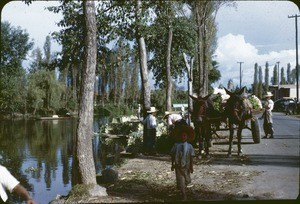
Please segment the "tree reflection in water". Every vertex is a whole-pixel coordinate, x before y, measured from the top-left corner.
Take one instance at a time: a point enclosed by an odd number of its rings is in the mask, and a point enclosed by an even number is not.
[[[69,119],[67,120],[38,120],[0,121],[0,163],[8,168],[15,176],[30,192],[38,203],[47,203],[54,199],[57,195],[67,195],[72,186],[76,184],[78,178],[74,167],[73,158],[77,124],[76,119]],[[120,141],[115,141],[108,145],[103,143],[100,137],[95,135],[93,139],[93,148],[96,172],[99,173],[108,166],[119,161],[119,153]],[[98,132],[100,126],[109,123],[107,119],[94,121],[94,132]],[[9,199],[10,203],[20,203],[18,196],[10,195]],[[109,160],[113,157],[113,161]],[[112,157],[107,157],[112,154]]]

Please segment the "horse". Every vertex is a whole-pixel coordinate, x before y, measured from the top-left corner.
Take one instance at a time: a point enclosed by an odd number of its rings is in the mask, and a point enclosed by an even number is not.
[[[226,103],[224,112],[223,113],[224,117],[228,118],[228,125],[230,133],[229,142],[228,158],[229,156],[230,158],[231,154],[233,143],[234,125],[237,125],[237,136],[238,144],[237,142],[238,150],[238,156],[242,155],[241,143],[242,131],[245,126],[245,124],[246,120],[250,119],[253,117],[252,113],[248,113],[246,109],[245,104],[241,95],[244,92],[245,88],[244,86],[243,88],[237,91],[233,92],[230,91],[225,88],[226,93],[230,96]]]
[[[193,100],[192,120],[194,123],[194,129],[196,138],[198,138],[199,146],[199,150],[198,157],[201,158],[202,151],[205,150],[206,157],[209,157],[209,148],[211,145],[212,134],[211,121],[208,119],[213,116],[212,114],[216,112],[214,109],[212,101],[208,98],[212,95],[210,93],[208,96],[202,97],[199,96],[198,98],[194,96],[190,95],[189,95]]]

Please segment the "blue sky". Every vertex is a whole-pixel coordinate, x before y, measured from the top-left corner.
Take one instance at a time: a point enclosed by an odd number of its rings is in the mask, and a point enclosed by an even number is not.
[[[236,7],[222,7],[219,11],[216,18],[218,26],[218,46],[216,52],[216,59],[219,63],[219,67],[222,77],[215,85],[222,84],[226,86],[229,79],[233,80],[235,85],[239,85],[239,64],[236,62],[244,62],[242,65],[242,85],[250,85],[253,81],[254,64],[256,63],[264,68],[265,63],[268,61],[272,70],[276,62],[280,61],[280,67],[286,67],[287,63],[291,63],[293,69],[296,65],[295,30],[295,19],[288,18],[288,16],[299,14],[299,8],[293,3],[289,1],[236,1]],[[26,29],[30,36],[34,41],[36,46],[42,48],[46,38],[51,32],[60,30],[55,24],[61,19],[61,15],[52,13],[44,9],[45,6],[58,5],[58,2],[52,1],[48,2],[44,1],[34,2],[29,6],[20,1],[8,3],[3,9],[1,13],[1,21],[5,20],[9,22],[14,26],[19,26],[23,29]],[[60,51],[60,46],[53,41],[52,44],[52,51]],[[298,30],[300,30],[299,22],[300,18],[298,18]]]

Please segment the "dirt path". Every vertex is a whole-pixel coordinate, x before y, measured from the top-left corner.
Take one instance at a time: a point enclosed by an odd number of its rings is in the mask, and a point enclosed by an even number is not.
[[[83,199],[77,202],[102,203],[111,203],[146,202],[172,202],[181,200],[180,194],[176,187],[175,172],[171,171],[171,167],[170,156],[166,155],[148,156],[140,155],[135,158],[127,158],[120,167],[115,168],[119,173],[119,178],[117,182],[113,184],[100,184],[107,188],[107,192],[109,196],[99,198],[95,197]],[[199,160],[195,158],[194,172],[192,175],[192,187],[188,188],[188,200],[192,201],[227,200],[237,200],[270,199],[271,195],[264,195],[261,197],[253,197],[252,193],[248,191],[247,185],[253,185],[253,178],[259,176],[262,172],[255,170],[251,170],[248,165],[250,161],[246,156],[238,157],[235,155],[227,159],[227,145],[216,145],[211,148],[212,158]],[[233,153],[238,151],[234,149]]]

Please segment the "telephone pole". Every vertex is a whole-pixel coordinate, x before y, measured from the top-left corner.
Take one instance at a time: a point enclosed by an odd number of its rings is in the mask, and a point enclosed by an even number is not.
[[[280,81],[279,80],[280,80],[279,76],[280,78],[280,68],[279,63],[281,62],[277,61],[279,62],[276,62],[278,67],[278,91],[279,89]]]
[[[288,18],[295,18],[295,27],[296,35],[295,33],[296,37],[295,37],[296,39],[296,89],[297,103],[299,100],[299,71],[298,56],[298,33],[297,22],[297,18],[300,17],[300,15],[297,15],[297,14],[293,16],[288,16]]]
[[[240,64],[240,88],[241,90],[242,77],[242,68],[241,70],[242,66],[241,68],[242,63],[245,63],[243,62],[236,62]]]

